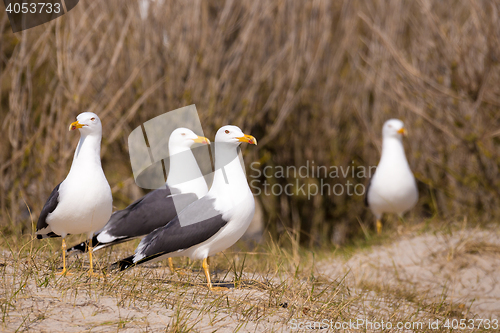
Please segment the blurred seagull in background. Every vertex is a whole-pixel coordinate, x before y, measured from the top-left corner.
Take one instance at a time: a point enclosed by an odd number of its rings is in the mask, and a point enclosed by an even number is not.
[[[376,218],[376,225],[377,233],[380,234],[382,229],[381,217],[383,213],[396,213],[400,218],[407,211],[414,207],[418,200],[418,192],[414,176],[411,171],[405,155],[402,139],[405,132],[403,121],[396,119],[390,119],[384,123],[382,134],[383,134],[381,159],[374,174],[369,183],[365,198],[365,204],[369,206]]]
[[[38,239],[62,236],[63,268],[61,274],[67,273],[66,262],[66,250],[65,237],[69,234],[78,234],[85,233],[88,239],[92,238],[93,234],[105,225],[112,213],[112,196],[110,188],[101,166],[100,152],[102,133],[102,127],[100,119],[95,113],[85,112],[77,115],[77,121],[70,124],[69,129],[71,131],[78,129],[80,133],[80,139],[76,149],[70,171],[65,180],[55,187],[44,206],[38,219],[36,235]],[[90,267],[89,274],[93,276],[92,248],[90,244],[89,253]]]
[[[124,209],[113,213],[107,224],[92,238],[92,245],[94,251],[147,235],[156,229],[165,225],[187,206],[205,195],[208,191],[208,187],[196,160],[191,150],[191,146],[195,143],[207,144],[211,143],[207,138],[196,135],[192,130],[185,128],[177,128],[171,134],[168,142],[170,166],[165,186],[150,192]],[[68,253],[84,253],[88,248],[84,242],[68,249]],[[174,271],[171,258],[169,258],[169,265],[172,272]]]
[[[239,127],[227,125],[219,129],[215,138],[215,173],[212,187],[206,196],[188,206],[166,225],[153,231],[141,241],[133,256],[121,260],[113,265],[122,270],[153,260],[155,261],[174,256],[187,256],[193,259],[203,260],[203,267],[209,289],[212,290],[220,288],[212,285],[209,268],[209,257],[230,247],[240,239],[247,229],[254,215],[255,203],[238,155],[238,147],[243,142],[256,145],[257,141],[254,137],[243,133]]]

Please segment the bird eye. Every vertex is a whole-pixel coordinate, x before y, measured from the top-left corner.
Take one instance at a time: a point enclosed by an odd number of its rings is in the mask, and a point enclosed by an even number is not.
[[[89,120],[94,121],[95,121],[95,117],[93,117]]]
[[[225,130],[225,133],[228,134],[229,134],[230,131],[229,130]]]

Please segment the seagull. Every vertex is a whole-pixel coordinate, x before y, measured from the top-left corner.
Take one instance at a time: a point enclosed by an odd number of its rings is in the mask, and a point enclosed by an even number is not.
[[[383,136],[381,158],[376,170],[368,185],[367,194],[365,198],[365,205],[368,206],[376,217],[376,223],[377,233],[380,234],[382,229],[381,217],[383,213],[396,213],[400,218],[407,211],[414,207],[418,200],[418,192],[414,176],[411,171],[405,155],[402,139],[405,132],[403,121],[396,119],[390,119],[384,123],[382,132]]]
[[[170,257],[181,256],[187,256],[192,259],[203,260],[203,267],[209,290],[224,289],[212,286],[209,268],[209,257],[228,248],[241,238],[247,229],[254,215],[255,203],[238,155],[238,147],[243,142],[257,145],[257,141],[253,136],[245,134],[236,126],[227,125],[219,129],[215,138],[215,171],[213,183],[209,192],[204,197],[188,206],[166,225],[153,231],[142,240],[136,250],[134,255],[119,261],[112,265],[122,270],[153,260],[155,261]]]
[[[111,215],[112,209],[112,196],[110,188],[101,166],[100,149],[102,134],[102,127],[100,119],[95,113],[85,112],[77,115],[77,121],[70,124],[69,129],[71,131],[78,129],[80,133],[80,139],[75,151],[73,161],[69,173],[64,181],[57,185],[50,195],[39,216],[36,234],[38,239],[53,237],[62,237],[63,268],[61,274],[67,273],[66,264],[66,250],[65,237],[69,234],[78,234],[85,233],[88,239],[92,238],[93,234],[104,226]],[[93,276],[92,246],[89,250],[90,267],[89,274]]]
[[[194,143],[209,144],[210,142],[207,138],[196,135],[192,130],[185,128],[177,128],[171,134],[168,142],[170,166],[165,186],[150,192],[124,209],[114,212],[104,228],[93,237],[92,244],[94,251],[147,235],[157,228],[164,226],[178,214],[183,209],[190,204],[204,196],[209,191],[202,173],[190,148]],[[87,248],[85,241],[68,249],[68,253],[84,253]],[[169,264],[172,273],[174,268],[170,257]]]

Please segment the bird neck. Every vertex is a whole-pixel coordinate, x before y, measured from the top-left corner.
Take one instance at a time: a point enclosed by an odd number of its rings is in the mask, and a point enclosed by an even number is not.
[[[101,135],[97,134],[91,134],[81,135],[80,139],[74,154],[74,158],[72,164],[70,172],[74,169],[83,167],[84,168],[89,165],[95,165],[101,167],[100,151],[101,145]]]
[[[169,187],[173,187],[184,193],[195,193],[200,198],[208,192],[208,188],[205,180],[191,149],[185,147],[181,148],[169,148],[169,156],[170,165],[166,183]]]
[[[394,162],[406,164],[408,167],[408,163],[405,154],[403,143],[401,138],[388,137],[383,139],[382,148],[382,152],[381,157],[380,164],[387,163],[394,163]]]
[[[212,187],[210,191],[212,193],[219,196],[226,196],[241,195],[241,192],[246,190],[251,194],[247,181],[246,176],[243,170],[238,154],[238,148],[237,146],[221,143],[215,145],[215,173]]]

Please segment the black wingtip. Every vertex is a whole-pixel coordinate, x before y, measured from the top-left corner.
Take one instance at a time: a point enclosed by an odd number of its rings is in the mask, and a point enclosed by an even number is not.
[[[86,253],[88,249],[86,242],[83,242],[70,248],[66,250],[67,254],[75,254]]]
[[[111,265],[111,269],[116,270],[123,271],[135,266],[134,262],[133,261],[134,255],[133,255],[121,260],[120,260],[116,262]]]
[[[87,253],[88,251],[88,249],[87,242],[83,242],[81,243],[76,245],[66,250],[66,253],[69,254],[76,254]],[[92,247],[94,247],[94,248],[100,244],[98,240],[97,239],[97,235],[92,237]]]
[[[53,238],[57,237],[61,237],[62,236],[55,234],[57,233],[51,232],[50,232],[46,234],[36,234],[37,239]]]
[[[369,204],[368,197],[368,193],[370,189],[372,178],[370,178],[368,185],[366,189],[364,200],[364,203],[366,207],[367,207],[371,206]]]

